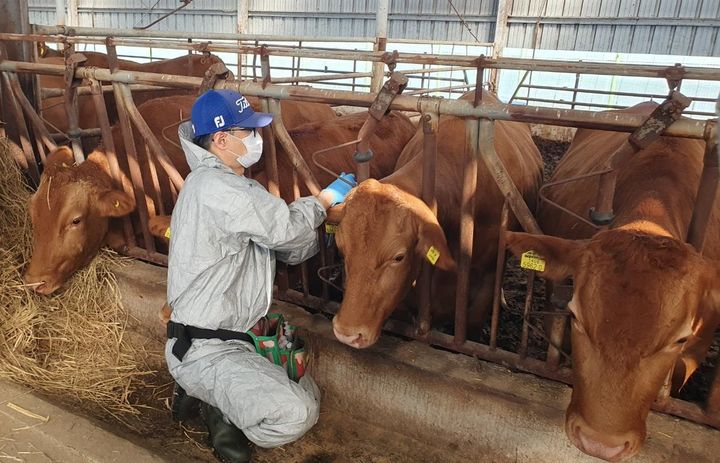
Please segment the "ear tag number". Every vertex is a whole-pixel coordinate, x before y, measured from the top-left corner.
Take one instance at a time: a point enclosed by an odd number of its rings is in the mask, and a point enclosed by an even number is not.
[[[426,256],[427,260],[433,265],[435,265],[440,256],[440,252],[433,246],[431,246],[428,250]]]
[[[543,272],[545,268],[545,260],[541,256],[537,254],[533,251],[528,251],[523,253],[521,257],[520,266],[523,268],[536,271]]]

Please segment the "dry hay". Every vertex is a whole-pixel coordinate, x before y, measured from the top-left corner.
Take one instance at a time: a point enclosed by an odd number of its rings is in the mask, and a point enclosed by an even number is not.
[[[140,411],[130,402],[131,395],[142,386],[144,377],[149,374],[136,359],[142,358],[124,338],[125,328],[128,316],[122,306],[114,275],[111,268],[121,262],[121,258],[109,251],[102,251],[89,267],[79,272],[61,293],[50,297],[35,294],[30,287],[23,286],[22,273],[31,253],[31,225],[27,212],[27,203],[30,193],[16,165],[9,154],[7,139],[0,139],[0,271],[3,283],[0,289],[0,378],[9,379],[39,391],[99,407],[122,421],[127,414],[137,415]]]

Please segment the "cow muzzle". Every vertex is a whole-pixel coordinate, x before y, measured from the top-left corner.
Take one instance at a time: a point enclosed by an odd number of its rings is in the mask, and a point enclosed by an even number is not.
[[[338,320],[337,316],[333,318],[333,330],[336,337],[339,341],[349,346],[359,349],[365,348],[375,344],[379,336],[379,333],[375,333],[365,327],[359,328],[344,326],[336,320]]]
[[[49,295],[55,292],[60,286],[60,285],[56,283],[49,277],[37,276],[28,273],[24,277],[25,286],[32,289],[34,291],[39,294],[45,295]]]
[[[611,462],[617,462],[628,459],[636,454],[640,448],[644,440],[643,433],[631,431],[616,434],[604,433],[599,432],[593,429],[577,414],[568,418],[566,422],[566,433],[569,438],[578,449],[587,454]]]

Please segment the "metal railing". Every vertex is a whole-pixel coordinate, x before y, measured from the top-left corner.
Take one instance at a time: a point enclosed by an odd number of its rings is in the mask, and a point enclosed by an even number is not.
[[[426,139],[424,155],[427,166],[432,166],[438,116],[445,115],[467,117],[469,163],[467,168],[476,169],[482,164],[491,172],[506,201],[503,213],[505,219],[511,210],[526,231],[540,232],[534,218],[509,178],[492,145],[493,122],[497,120],[517,121],[630,132],[642,125],[644,117],[630,114],[607,114],[571,109],[556,109],[424,97],[402,94],[393,100],[390,109],[420,113]],[[391,320],[387,322],[385,329],[456,351],[567,383],[571,382],[571,371],[559,362],[561,343],[551,342],[545,361],[528,354],[528,339],[532,324],[532,292],[530,288],[523,310],[523,322],[520,345],[515,353],[498,347],[500,301],[498,296],[500,281],[496,281],[492,311],[490,341],[486,344],[467,340],[467,284],[458,282],[455,335],[450,336],[431,329],[427,303],[422,303],[418,327]],[[133,125],[154,151],[149,154],[126,152],[136,196],[153,188],[144,178],[153,178],[152,169],[162,170],[171,178],[178,175],[145,125],[132,100],[131,85],[146,85],[195,90],[203,84],[203,78],[119,70],[111,63],[111,69],[77,67],[74,78],[88,80],[91,84],[103,137],[112,139],[102,96],[102,82],[110,83],[115,94],[126,147],[134,147]],[[473,58],[426,55],[407,55],[396,61],[427,65],[471,66],[481,73],[488,67],[501,68],[545,67],[560,72],[597,72],[599,68],[624,75],[654,76],[675,80],[679,68],[615,65],[610,71],[605,64]],[[275,84],[269,74],[259,76],[264,82],[240,81],[220,81],[216,85],[265,99],[269,111],[277,110],[277,101],[286,99],[370,108],[375,96],[369,93]],[[698,422],[720,427],[719,399],[720,395],[720,380],[716,380],[705,407],[671,398],[656,402],[655,409],[681,416]],[[331,313],[337,311],[338,303],[309,293],[307,270],[303,270],[303,291],[295,291],[280,283],[283,299]],[[704,139],[717,136],[717,122],[682,119],[672,124],[665,135]],[[167,258],[157,251],[148,235],[146,220],[141,218],[141,234],[147,246],[141,248],[135,240],[132,225],[126,221],[125,231],[129,255],[162,263]],[[0,71],[9,76],[19,73],[65,75],[66,66],[1,60]],[[316,56],[317,50],[249,47],[249,51],[262,52],[266,58],[275,52],[300,56]],[[383,55],[375,52],[326,51],[332,55],[349,59],[381,60]],[[716,70],[703,68],[681,68],[683,76],[720,78]],[[299,169],[298,181],[311,185],[316,184],[309,169]],[[468,275],[472,254],[464,254],[460,260],[461,274]],[[471,221],[462,225],[460,237],[471,237],[475,224]],[[423,184],[423,199],[431,203],[434,197],[434,187]],[[323,263],[333,263],[334,253],[323,250]],[[114,175],[119,175],[119,162],[109,155]],[[463,195],[469,195],[475,190],[472,184],[463,185]],[[110,53],[118,43],[114,38],[105,42]],[[420,283],[425,294],[429,292],[428,279],[421,278]],[[46,36],[25,36],[24,40],[46,40]],[[20,39],[13,34],[0,34],[1,39]],[[497,258],[497,268],[504,268],[504,259]],[[185,49],[196,49],[197,44],[184,43]],[[534,277],[528,276],[528,286],[532,288]],[[505,249],[501,240],[498,249]],[[303,158],[292,161],[304,163]],[[424,181],[432,181],[430,174]],[[327,297],[327,286],[322,293]],[[66,37],[74,41],[78,37]]]

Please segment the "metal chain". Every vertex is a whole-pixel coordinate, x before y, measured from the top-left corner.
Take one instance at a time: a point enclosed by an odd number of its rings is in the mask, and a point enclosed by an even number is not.
[[[476,42],[480,43],[479,39],[477,37],[473,32],[468,24],[461,14],[459,12],[453,3],[452,0],[448,0],[448,2],[451,7],[460,21],[467,30],[471,36],[475,39]]]

